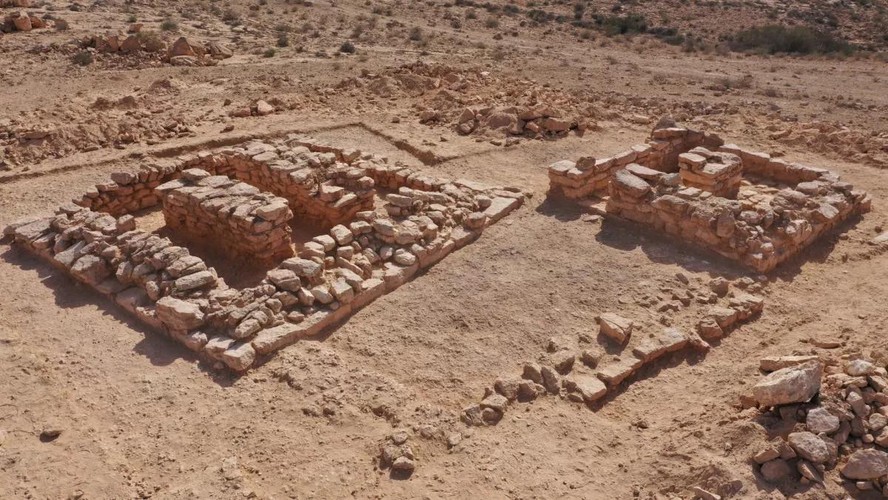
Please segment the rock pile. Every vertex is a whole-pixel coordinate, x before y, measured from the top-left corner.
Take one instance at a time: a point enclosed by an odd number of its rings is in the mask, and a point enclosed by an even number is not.
[[[482,401],[465,407],[460,418],[468,425],[494,425],[500,421],[509,406],[518,402],[529,402],[546,395],[558,395],[573,402],[594,405],[639,370],[668,354],[679,351],[689,346],[696,348],[707,348],[706,344],[694,334],[690,334],[675,328],[662,328],[658,334],[644,339],[628,353],[609,363],[602,362],[602,353],[587,349],[578,353],[557,344],[550,344],[548,353],[540,358],[540,362],[525,363],[520,377],[497,378],[492,388],[486,388]],[[600,324],[610,324],[616,315],[606,315],[607,321]]]
[[[139,55],[159,59],[172,65],[187,66],[208,66],[217,64],[219,60],[231,57],[234,53],[216,41],[205,44],[191,41],[182,36],[169,45],[158,33],[136,29],[129,33],[117,33],[101,35],[96,35],[84,41],[82,46],[101,54],[122,54],[130,56]]]
[[[572,130],[581,135],[585,130],[595,128],[594,117],[597,113],[585,100],[574,95],[540,85],[532,81],[516,81],[498,78],[485,71],[477,69],[458,69],[443,65],[431,65],[421,62],[384,70],[378,74],[364,73],[360,78],[350,78],[339,83],[337,90],[363,88],[380,97],[413,97],[418,100],[413,104],[420,123],[431,125],[444,125],[459,134],[498,137],[556,138],[565,136]]]
[[[732,145],[723,145],[721,139],[704,133],[678,127],[654,129],[652,139],[612,158],[602,160],[586,157],[575,162],[559,161],[549,167],[550,195],[580,201],[593,195],[606,201],[604,209],[607,213],[647,225],[709,249],[761,272],[769,271],[794,255],[853,214],[868,212],[872,206],[869,195],[840,180],[838,175],[827,170],[788,162]]]
[[[417,272],[476,239],[484,229],[522,204],[525,196],[517,190],[427,176],[375,156],[313,143],[294,136],[274,144],[253,142],[242,146],[182,157],[169,164],[145,166],[138,173],[118,173],[77,201],[88,208],[65,204],[55,217],[28,220],[8,226],[3,233],[34,253],[54,263],[117,302],[144,322],[207,357],[240,372],[250,367],[258,355],[268,354],[299,339],[316,334],[412,278]],[[363,191],[371,201],[374,184],[399,191],[386,202],[399,209],[369,205],[304,245],[296,258],[285,259],[256,287],[232,290],[200,258],[154,234],[137,230],[131,212],[156,205],[162,195],[171,204],[173,197],[194,209],[187,218],[210,218],[210,214],[197,215],[197,205],[202,210],[228,196],[250,214],[228,213],[228,220],[250,220],[250,231],[280,222],[291,213],[306,214],[310,203],[328,215],[327,222],[345,207],[362,207]],[[267,188],[285,200],[257,192]],[[239,203],[248,198],[262,206]]]
[[[20,11],[7,15],[4,19],[2,24],[0,24],[0,32],[12,33],[15,32],[25,32],[46,27],[46,22],[41,18],[31,15],[24,11]],[[19,3],[27,3],[20,0],[18,0]]]
[[[814,356],[787,356],[762,360],[761,367],[764,371],[776,369],[754,386],[749,400],[759,405],[773,428],[789,429],[752,457],[760,474],[769,482],[796,481],[820,483],[831,470],[838,469],[843,478],[853,483],[852,487],[862,492],[873,490],[888,494],[888,383],[888,372],[885,367],[861,358],[850,358],[841,363],[829,361],[825,363]]]
[[[408,477],[414,472],[416,458],[412,449],[407,443],[410,435],[404,430],[399,430],[391,434],[380,446],[378,462],[379,468],[383,470],[390,469],[392,476],[403,477]]]
[[[582,135],[589,126],[585,121],[562,119],[562,113],[548,106],[539,105],[532,107],[523,106],[463,108],[457,117],[453,125],[457,133],[461,135],[467,135],[477,132],[498,132],[511,136],[521,136],[539,139],[561,137],[573,130]],[[434,110],[427,109],[420,114],[420,123],[431,123],[442,120],[441,113]]]

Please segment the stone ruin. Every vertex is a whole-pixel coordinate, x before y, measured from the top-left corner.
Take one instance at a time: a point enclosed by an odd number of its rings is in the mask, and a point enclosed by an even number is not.
[[[870,195],[840,180],[838,175],[828,170],[790,162],[728,144],[713,134],[678,127],[656,128],[647,142],[608,158],[583,157],[575,161],[559,161],[549,167],[550,196],[570,199],[604,213],[644,224],[715,252],[760,272],[770,271],[811,244],[820,236],[854,215],[869,212],[871,205]]]
[[[241,373],[260,358],[300,339],[313,336],[411,279],[418,272],[478,238],[484,229],[521,205],[525,196],[520,190],[431,177],[383,158],[321,144],[314,140],[292,136],[276,142],[255,142],[178,158],[165,164],[145,165],[136,173],[120,172],[56,211],[55,216],[31,218],[6,227],[4,235],[109,298],[143,322],[211,360]],[[159,234],[138,228],[140,217],[161,205],[167,230],[189,239],[204,239],[238,258],[259,256],[269,268],[257,286],[232,288],[204,260]],[[291,222],[306,223],[321,233],[301,245],[291,244]]]

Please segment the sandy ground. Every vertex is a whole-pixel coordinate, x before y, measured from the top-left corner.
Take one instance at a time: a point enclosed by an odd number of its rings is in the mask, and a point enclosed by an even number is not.
[[[156,80],[173,77],[184,89],[173,94],[144,97],[160,118],[175,117],[189,124],[189,133],[152,144],[142,142],[16,163],[0,176],[0,227],[28,214],[49,212],[116,170],[137,168],[139,162],[243,139],[297,131],[399,160],[437,175],[517,186],[535,193],[526,205],[485,232],[482,238],[360,312],[321,339],[296,343],[242,377],[216,372],[56,270],[14,247],[0,246],[0,367],[0,498],[568,498],[690,498],[693,485],[733,498],[838,498],[855,494],[829,478],[824,486],[770,485],[755,475],[749,458],[766,439],[750,413],[735,408],[739,395],[756,382],[760,357],[798,353],[842,354],[884,352],[888,266],[868,242],[888,225],[882,200],[888,199],[888,171],[845,154],[771,139],[766,124],[791,122],[779,116],[844,122],[868,134],[885,133],[888,68],[868,62],[685,55],[666,46],[643,51],[627,46],[563,48],[558,56],[572,65],[530,55],[521,68],[511,60],[484,63],[496,76],[513,82],[530,78],[571,93],[583,89],[613,95],[617,116],[597,118],[598,130],[551,141],[524,140],[508,148],[458,135],[447,127],[418,125],[413,100],[381,99],[359,90],[318,100],[318,92],[360,72],[413,60],[417,55],[375,45],[362,62],[319,59],[284,51],[272,60],[244,53],[209,68],[75,69],[61,55],[4,76],[0,117],[60,127],[52,111],[144,91]],[[720,275],[732,279],[755,275],[724,260],[636,226],[608,220],[589,222],[579,208],[546,201],[548,163],[587,154],[604,156],[644,139],[653,123],[633,123],[625,113],[646,111],[653,121],[662,107],[680,108],[688,100],[705,105],[738,107],[738,113],[696,116],[690,124],[711,124],[728,140],[833,169],[875,198],[873,212],[830,235],[767,278],[765,312],[702,354],[679,355],[659,362],[594,410],[554,396],[515,406],[496,427],[470,428],[458,422],[460,409],[478,400],[498,376],[518,375],[524,362],[538,359],[551,339],[582,345],[597,335],[596,314],[618,310],[653,329],[660,316],[644,300],[675,284],[678,271],[700,284]],[[409,479],[394,478],[375,467],[380,445],[395,429],[408,429],[418,468]],[[227,97],[241,105],[272,96],[293,103],[271,116],[231,119],[220,102]],[[427,59],[467,68],[476,56],[466,45],[449,54],[433,44]],[[754,73],[754,86],[725,93],[702,89],[722,76]],[[21,52],[41,36],[36,32],[0,38],[29,62],[37,56]],[[97,32],[103,24],[90,12],[71,15],[72,29]],[[812,340],[841,340],[842,346],[832,351],[813,347]],[[41,443],[40,432],[49,426],[63,430],[58,439]],[[782,87],[784,97],[767,98],[756,91],[768,85]],[[864,111],[834,105],[839,95],[862,104]],[[516,45],[533,48],[551,43],[522,38]],[[233,133],[219,132],[226,123],[236,124]],[[455,433],[462,439],[453,447],[446,441]],[[124,25],[122,13],[106,24]]]

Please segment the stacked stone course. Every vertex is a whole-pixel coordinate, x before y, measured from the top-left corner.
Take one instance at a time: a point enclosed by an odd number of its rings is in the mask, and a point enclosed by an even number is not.
[[[72,274],[76,278],[106,295],[151,327],[161,331],[211,360],[218,361],[235,371],[246,371],[259,357],[306,337],[313,336],[411,279],[417,272],[476,239],[484,229],[521,205],[525,196],[520,190],[483,185],[465,180],[450,181],[425,175],[378,157],[340,149],[296,136],[273,144],[254,141],[243,146],[182,157],[170,164],[144,167],[136,174],[120,173],[76,201],[60,208],[54,217],[27,220],[8,226],[3,235]],[[203,260],[160,236],[136,229],[136,220],[128,213],[156,205],[163,197],[169,224],[185,231],[199,232],[210,218],[230,233],[219,238],[228,241],[267,222],[277,229],[292,216],[316,217],[333,227],[302,246],[298,257],[287,258],[269,272],[258,286],[238,290],[230,288]],[[376,184],[395,190],[379,208],[373,204]],[[224,213],[205,210],[219,202]],[[266,188],[281,198],[258,191]],[[344,189],[330,196],[331,187]],[[228,200],[238,207],[230,212]]]
[[[155,190],[163,200],[163,212],[167,227],[193,238],[203,239],[210,238],[214,245],[233,255],[254,259],[262,263],[273,264],[281,259],[294,255],[290,235],[292,231],[288,224],[293,215],[286,199],[260,192],[256,187],[221,176],[212,176],[205,171],[197,169],[184,170],[182,178],[158,186]]]
[[[677,127],[656,129],[647,144],[603,161],[583,158],[576,162],[562,161],[550,166],[550,196],[563,197],[576,201],[597,197],[603,200],[606,213],[646,225],[709,249],[761,272],[766,272],[798,253],[819,237],[853,215],[868,212],[872,206],[869,195],[840,180],[838,175],[825,169],[788,162],[732,145],[724,145],[716,136]],[[601,175],[582,178],[584,165],[609,165],[600,169]]]

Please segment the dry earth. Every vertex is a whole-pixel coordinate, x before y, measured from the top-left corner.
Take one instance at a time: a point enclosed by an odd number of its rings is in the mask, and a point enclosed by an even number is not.
[[[17,247],[0,246],[0,366],[0,498],[692,498],[695,485],[730,498],[869,498],[830,475],[823,485],[769,484],[755,473],[750,458],[767,439],[749,412],[737,408],[738,399],[760,376],[761,357],[797,353],[886,355],[887,258],[868,242],[888,227],[883,201],[888,195],[888,66],[875,58],[792,58],[684,51],[647,37],[581,39],[573,33],[503,19],[501,29],[486,29],[483,16],[460,27],[434,21],[442,9],[465,20],[464,7],[357,1],[325,2],[195,3],[182,10],[165,2],[98,2],[86,8],[52,0],[27,10],[67,20],[70,29],[0,33],[0,227],[33,213],[47,213],[118,170],[130,170],[151,159],[299,131],[344,146],[379,153],[436,175],[517,186],[535,193],[523,207],[486,231],[482,238],[356,314],[324,337],[294,344],[241,377],[216,370],[128,317],[118,308]],[[756,275],[727,261],[634,225],[590,218],[578,207],[546,201],[547,165],[561,159],[612,153],[644,139],[660,116],[668,115],[743,145],[834,170],[873,196],[875,210],[828,236],[765,278],[765,312],[701,354],[672,356],[645,370],[595,409],[554,396],[515,406],[495,427],[468,427],[458,420],[463,407],[479,400],[497,377],[518,375],[524,362],[536,360],[553,339],[575,345],[596,345],[596,315],[615,310],[653,330],[662,316],[650,305],[684,273],[694,283]],[[127,28],[131,17],[166,38],[226,42],[235,54],[211,67],[176,67],[154,60],[129,62],[126,55],[96,53],[92,65],[72,64],[73,41]],[[585,134],[513,141],[488,129],[461,136],[453,121],[462,107],[538,104],[551,106],[588,124]],[[406,480],[377,468],[378,447],[397,429],[407,429],[417,468]],[[462,82],[443,94],[420,78],[397,79],[444,65]],[[261,98],[276,109],[267,116],[231,117],[230,110],[252,106]],[[279,38],[278,24],[290,26],[289,45],[264,58]],[[341,42],[353,38],[357,53],[338,54]],[[419,124],[424,110],[438,111],[443,119]],[[175,34],[159,29],[168,17],[179,23]],[[48,133],[42,140],[20,140],[34,129]],[[62,432],[46,443],[39,436],[48,427]],[[424,40],[409,40],[413,26],[422,26]],[[520,36],[497,37],[513,23]],[[816,348],[821,341],[838,341],[837,349]],[[228,8],[242,16],[233,24]]]

